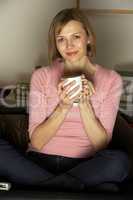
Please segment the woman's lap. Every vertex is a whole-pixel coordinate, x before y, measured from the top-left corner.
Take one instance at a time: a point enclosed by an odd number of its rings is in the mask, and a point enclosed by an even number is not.
[[[129,163],[128,156],[123,151],[119,150],[113,150],[105,149],[95,154],[94,157],[83,159],[67,158],[67,157],[51,155],[44,155],[40,153],[32,152],[29,153],[30,157],[36,162],[41,158],[42,158],[42,162],[40,164],[46,169],[52,173],[59,175],[63,173],[69,174],[70,175],[80,180],[84,183],[90,185],[94,185],[99,184],[105,182],[121,182],[127,178],[129,170]]]
[[[86,160],[87,159],[74,158],[66,157],[58,155],[52,155],[40,153],[33,151],[29,151],[27,155],[29,159],[30,159],[36,163],[40,166],[52,173],[58,175],[66,172],[76,166],[80,163],[84,161],[82,160]]]
[[[121,182],[126,178],[128,174],[129,164],[127,156],[124,152],[116,150],[104,150],[95,154],[95,156],[89,159],[82,161],[79,159],[68,159],[65,157],[60,156],[56,156],[51,159],[51,157],[47,156],[47,163],[45,157],[44,162],[45,163],[41,162],[40,164],[33,162],[33,157],[23,155],[19,152],[11,145],[6,141],[0,138],[0,175],[5,175],[11,182],[21,184],[43,186],[48,179],[54,179],[55,175],[65,173],[78,179],[83,183],[91,186],[105,182]],[[51,165],[56,161],[55,165]],[[47,168],[49,164],[50,168]]]

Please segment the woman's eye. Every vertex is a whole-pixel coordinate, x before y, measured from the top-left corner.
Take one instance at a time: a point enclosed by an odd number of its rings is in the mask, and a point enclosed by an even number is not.
[[[75,35],[74,38],[76,39],[80,39],[80,36],[79,35]]]
[[[59,43],[64,41],[64,38],[58,38],[57,41]]]

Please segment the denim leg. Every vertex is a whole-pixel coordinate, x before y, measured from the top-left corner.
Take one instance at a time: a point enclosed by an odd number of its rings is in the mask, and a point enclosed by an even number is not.
[[[82,191],[84,188],[84,184],[79,180],[72,176],[67,174],[66,172],[72,168],[77,165],[81,162],[81,159],[73,158],[66,157],[57,155],[50,155],[31,151],[29,152],[28,153],[28,158],[29,158],[42,167],[55,174],[55,177],[51,177],[53,178],[46,180],[44,186],[46,188],[54,188],[54,190],[65,190],[78,191]]]
[[[78,179],[87,186],[94,186],[102,183],[109,182],[113,182],[120,183],[126,179],[128,175],[129,171],[129,160],[127,154],[119,150],[103,150],[95,154],[93,158],[89,159],[88,160],[81,163],[77,166],[68,171],[67,174],[69,174],[74,177]]]
[[[43,186],[46,180],[53,177],[55,176],[44,169],[40,167],[35,163],[33,162],[24,155],[18,151],[17,150],[15,147],[8,143],[9,142],[5,140],[0,138],[0,176],[4,177],[11,182],[18,185],[40,186]]]

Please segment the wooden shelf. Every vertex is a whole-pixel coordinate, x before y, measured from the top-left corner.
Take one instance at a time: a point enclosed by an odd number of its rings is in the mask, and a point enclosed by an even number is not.
[[[89,15],[100,15],[115,14],[133,14],[133,9],[88,9],[82,8],[82,10],[83,10]]]

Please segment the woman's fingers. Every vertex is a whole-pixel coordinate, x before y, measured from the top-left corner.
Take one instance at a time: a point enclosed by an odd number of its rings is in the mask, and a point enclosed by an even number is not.
[[[60,98],[60,100],[66,104],[66,103],[68,104],[72,104],[75,99],[79,98],[80,94],[80,93],[77,94],[75,93],[79,90],[80,86],[77,86],[72,88],[72,86],[76,85],[75,84],[75,81],[73,81],[67,84],[66,83],[65,81],[61,81],[58,86],[58,94]]]
[[[88,85],[92,92],[95,93],[95,90],[93,85],[92,82],[88,81]]]
[[[75,81],[69,82],[71,83],[65,84],[68,83],[64,80],[62,80],[58,85],[58,95],[60,95],[63,91],[63,93],[67,93],[72,86],[74,85]]]
[[[70,98],[72,99],[70,99],[71,103],[72,103],[78,100],[79,102],[81,95],[79,92],[78,94]]]
[[[80,76],[82,77],[82,92],[76,93],[79,89],[80,86],[78,86],[72,87],[74,86],[76,82],[74,81],[71,82],[67,84],[67,81],[65,80],[63,80],[59,83],[58,88],[58,93],[61,101],[65,104],[71,104],[75,101],[79,99],[81,103],[89,101],[90,96],[92,96],[95,92],[95,90],[92,82],[87,80],[84,75]]]
[[[85,104],[88,102],[89,102],[91,96],[95,93],[95,89],[92,82],[87,80],[83,74],[82,77],[82,94],[80,99],[80,103],[82,104],[86,103]]]
[[[95,93],[95,90],[93,85],[92,82],[87,80],[88,79],[82,78],[82,82],[83,90],[85,94],[90,96]]]
[[[62,93],[63,87],[63,81],[61,81],[58,85],[57,90],[59,97],[61,93]]]

